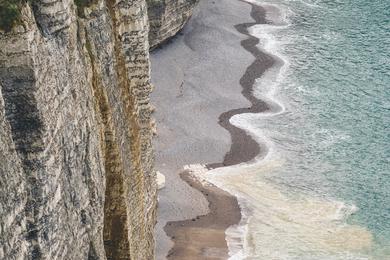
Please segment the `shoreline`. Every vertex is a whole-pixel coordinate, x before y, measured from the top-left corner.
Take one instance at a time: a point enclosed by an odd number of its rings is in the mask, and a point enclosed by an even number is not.
[[[234,115],[246,113],[260,113],[269,110],[268,104],[264,101],[257,99],[252,93],[255,80],[261,77],[267,69],[271,68],[275,64],[275,60],[269,55],[263,52],[256,47],[260,40],[248,33],[248,28],[257,24],[266,24],[266,10],[261,6],[244,1],[241,1],[251,6],[251,11],[250,15],[254,22],[252,23],[244,23],[235,25],[236,30],[247,37],[247,39],[241,41],[241,46],[247,51],[253,55],[255,59],[251,65],[246,69],[245,74],[241,77],[240,82],[242,89],[241,94],[251,103],[251,107],[234,109],[228,111],[221,114],[219,118],[219,124],[224,128],[229,131],[232,140],[232,144],[229,151],[225,155],[223,162],[221,163],[208,164],[207,167],[211,169],[238,164],[251,161],[261,153],[260,145],[244,130],[233,125],[229,121]]]
[[[179,221],[168,222],[164,229],[171,238],[174,243],[167,256],[170,259],[198,259],[205,256],[208,259],[227,259],[229,256],[229,249],[226,240],[226,231],[230,226],[239,224],[241,220],[242,214],[236,197],[229,193],[211,184],[204,185],[197,179],[185,171],[180,174],[181,179],[187,183],[192,187],[200,191],[206,198],[209,204],[209,212],[205,215],[200,215],[195,218]],[[261,40],[249,34],[248,28],[257,24],[266,24],[266,9],[258,5],[244,1],[242,2],[251,6],[250,17],[255,21],[250,23],[242,23],[234,26],[237,31],[248,38],[241,41],[241,47],[251,54],[255,59],[246,69],[244,75],[240,78],[241,94],[250,102],[251,106],[242,108],[232,109],[223,113],[219,117],[219,125],[228,131],[231,137],[231,144],[230,149],[225,155],[221,163],[210,163],[205,166],[209,169],[213,169],[222,167],[235,165],[251,161],[262,152],[261,146],[244,130],[233,125],[229,121],[234,115],[246,113],[259,113],[264,112],[270,109],[268,105],[265,101],[257,99],[253,94],[253,89],[255,80],[261,77],[267,69],[271,68],[275,64],[276,60],[271,56],[261,51],[257,46]]]
[[[204,215],[197,216],[191,219],[179,221],[168,222],[164,229],[167,234],[174,241],[174,245],[168,253],[167,258],[172,259],[199,259],[203,258],[212,259],[227,259],[229,256],[229,252],[225,237],[225,232],[227,228],[240,222],[241,218],[241,211],[236,197],[211,184],[204,185],[197,179],[188,174],[185,170],[181,175],[182,180],[189,184],[193,188],[201,192],[206,198],[209,204],[209,212]]]
[[[286,69],[282,67],[290,61],[273,48],[274,36],[267,34],[269,28],[288,25],[282,14],[277,18],[275,10],[279,11],[275,4],[258,5],[250,0],[240,2],[250,6],[250,17],[256,22],[236,23],[226,23],[222,26],[212,28],[225,29],[230,26],[246,38],[239,41],[241,46],[227,54],[234,62],[243,50],[251,55],[251,62],[241,74],[239,79],[240,93],[250,104],[232,102],[229,107],[215,117],[215,107],[206,107],[204,118],[213,118],[217,124],[229,133],[231,142],[222,159],[218,160],[209,159],[203,160],[196,155],[179,166],[181,173],[176,175],[191,190],[196,190],[207,203],[207,210],[201,205],[202,214],[197,214],[177,220],[170,218],[160,218],[164,230],[174,244],[170,248],[168,254],[158,250],[163,258],[174,259],[213,259],[242,258],[245,254],[261,258],[277,257],[281,254],[289,255],[303,250],[321,255],[338,256],[365,256],[373,242],[373,236],[367,228],[347,222],[347,218],[355,213],[354,205],[348,205],[340,201],[298,193],[292,197],[281,187],[267,183],[266,179],[259,178],[259,173],[267,173],[273,167],[278,167],[283,163],[272,157],[276,149],[264,133],[251,123],[264,117],[283,113],[285,107],[281,104],[272,90],[263,95],[274,82],[266,79],[275,72],[279,72],[276,84],[285,77],[280,76]],[[231,64],[218,61],[218,67],[202,68],[201,74],[195,74],[194,86],[200,87],[200,99],[215,99],[215,106],[219,106],[215,91],[224,98],[229,97],[215,82],[221,81],[218,85],[224,85],[223,78],[205,75],[215,73],[222,67],[228,71]],[[184,37],[191,39],[185,45],[204,59],[209,60],[208,51],[202,52],[196,49],[198,42],[191,40],[193,31],[206,34],[210,27],[195,20],[193,29],[184,33]],[[191,209],[198,208],[199,197],[188,200],[179,196],[174,203],[192,204]],[[187,76],[184,72],[178,99],[186,96],[186,87],[182,87]],[[208,141],[200,134],[186,136],[202,143]],[[185,122],[190,127],[198,123],[196,119]],[[212,10],[204,13],[211,15],[225,16]],[[214,84],[204,85],[200,79],[214,81]],[[248,132],[230,123],[230,118],[233,123],[248,128]],[[271,238],[283,239],[284,243],[273,243]],[[294,245],[294,253],[289,249],[286,245]],[[258,24],[266,24],[252,29],[248,28]],[[210,42],[199,48],[210,48]],[[208,127],[206,119],[199,124]],[[227,0],[228,8],[232,8],[231,0]],[[216,155],[211,151],[206,151],[205,155]],[[226,48],[224,40],[219,42],[224,42],[218,48]],[[208,96],[207,90],[214,91],[213,95]],[[235,86],[227,84],[226,91]],[[190,153],[200,150],[189,148]],[[255,81],[262,77],[267,78],[259,82]],[[315,236],[310,235],[312,230],[316,230]],[[222,54],[217,48],[211,50]],[[213,40],[218,41],[220,37],[216,36]],[[225,57],[216,56],[223,61]],[[192,110],[186,111],[191,116]],[[237,119],[232,117],[241,114]],[[199,65],[195,62],[189,65]],[[256,46],[261,42],[262,47]],[[197,20],[206,18],[201,16]],[[191,56],[184,59],[191,60]]]

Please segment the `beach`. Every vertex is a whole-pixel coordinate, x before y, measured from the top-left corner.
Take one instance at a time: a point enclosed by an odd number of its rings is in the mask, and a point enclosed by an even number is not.
[[[265,12],[263,8],[236,0],[220,1],[211,1],[205,0],[200,2],[193,16],[180,34],[166,44],[151,53],[152,72],[152,80],[155,87],[152,97],[152,102],[157,108],[155,115],[157,123],[157,136],[155,140],[156,158],[156,169],[166,176],[166,187],[159,191],[158,221],[156,226],[157,240],[157,259],[163,259],[167,256],[171,259],[228,259],[228,251],[224,232],[229,226],[240,223],[241,215],[236,198],[212,185],[204,185],[185,172],[184,167],[191,164],[207,165],[208,169],[232,165],[253,160],[261,151],[260,147],[245,131],[230,124],[229,119],[234,115],[242,113],[258,113],[267,109],[267,105],[252,96],[252,85],[266,69],[273,65],[274,61],[271,57],[259,51],[256,47],[258,39],[248,34],[247,28],[257,23],[265,23]]]
[[[381,100],[386,76],[370,67],[375,61],[366,62],[371,53],[361,46],[364,34],[356,41],[355,15],[346,6],[341,14],[334,12],[335,6],[327,3],[309,4],[305,1],[277,1],[272,4],[231,0],[223,1],[205,1],[200,2],[188,24],[178,36],[152,53],[152,79],[155,86],[152,101],[156,107],[157,135],[155,140],[156,158],[156,169],[166,176],[166,187],[159,191],[158,221],[156,226],[157,240],[157,259],[283,259],[382,259],[389,254],[388,242],[389,234],[387,205],[389,194],[375,176],[386,178],[384,154],[385,146],[373,139],[373,124],[384,135],[387,124],[373,122],[375,117],[366,115],[363,125],[359,123],[361,115],[365,113],[362,104],[369,109],[371,115],[380,110],[384,117],[384,107],[372,102],[371,96]],[[350,45],[366,56],[365,62],[359,61],[358,55],[353,55],[354,63],[345,62],[352,58],[345,51],[354,52]],[[376,83],[361,83],[366,71],[371,71]],[[374,155],[382,160],[378,165],[373,158],[369,168],[365,156]],[[370,44],[380,51],[384,43],[379,38]],[[382,196],[379,200],[371,198],[378,188]],[[361,24],[359,29],[370,34],[369,27]],[[348,24],[333,22],[345,19],[343,15],[350,19]],[[370,15],[364,17],[374,25],[377,21]],[[359,152],[369,147],[371,151],[367,154]],[[357,69],[362,77],[354,77]],[[348,31],[340,30],[347,25]],[[378,31],[383,29],[381,21]],[[354,112],[358,107],[361,113]]]

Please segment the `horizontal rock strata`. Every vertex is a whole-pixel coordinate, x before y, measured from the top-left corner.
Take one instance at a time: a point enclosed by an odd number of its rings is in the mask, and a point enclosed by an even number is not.
[[[149,96],[151,90],[149,66],[149,38],[153,47],[177,32],[189,17],[194,1],[162,1],[157,4],[149,3],[149,9],[145,0],[79,0],[75,3],[71,0],[39,0],[21,4],[20,18],[10,32],[0,31],[0,259],[154,259],[154,237],[153,230],[156,219],[156,178],[153,166],[153,152],[151,144],[153,129]],[[152,28],[149,36],[149,24],[148,11]]]
[[[150,24],[150,32],[149,36],[150,46],[153,48],[173,36],[181,29],[191,16],[194,7],[199,0],[147,0],[148,4],[148,13]]]

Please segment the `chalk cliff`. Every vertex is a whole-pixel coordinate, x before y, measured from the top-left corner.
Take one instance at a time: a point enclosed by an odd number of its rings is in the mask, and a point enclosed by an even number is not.
[[[175,35],[183,26],[191,16],[194,7],[199,0],[147,0],[148,4],[148,13],[150,25],[150,29],[149,38],[151,48],[155,47],[162,42]]]
[[[154,236],[153,231],[156,219],[156,179],[153,164],[153,152],[151,144],[153,125],[149,95],[151,91],[149,61],[149,39],[153,46],[173,35],[182,27],[190,15],[193,5],[181,0],[164,1],[159,5],[148,4],[143,0],[38,0],[20,4],[20,16],[9,31],[0,31],[0,259],[154,259]],[[149,35],[149,11],[151,29]]]

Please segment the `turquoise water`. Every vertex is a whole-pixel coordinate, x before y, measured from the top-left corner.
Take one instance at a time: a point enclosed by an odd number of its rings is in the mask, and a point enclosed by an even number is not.
[[[279,0],[267,2],[280,6],[286,12],[290,25],[271,34],[278,45],[274,48],[289,62],[283,80],[279,82],[277,97],[286,109],[284,113],[268,119],[262,125],[270,134],[269,138],[283,155],[284,165],[267,178],[269,182],[294,190],[344,202],[356,206],[358,210],[347,219],[348,223],[355,224],[365,227],[373,234],[374,242],[372,254],[381,256],[385,259],[390,259],[390,62],[390,1],[386,0],[314,0],[296,1]]]
[[[271,109],[265,113],[246,113],[233,116],[230,120],[232,124],[245,130],[261,145],[263,153],[255,160],[247,163],[209,170],[193,167],[192,172],[236,196],[242,212],[242,219],[239,225],[232,226],[226,232],[231,259],[346,260],[374,259],[379,260],[390,260],[390,16],[390,1],[336,0],[280,0],[266,1],[247,0],[262,4],[268,11],[268,19],[274,23],[253,26],[249,29],[250,33],[260,39],[259,48],[276,58],[276,64],[259,78],[254,87],[254,95],[268,103]]]

